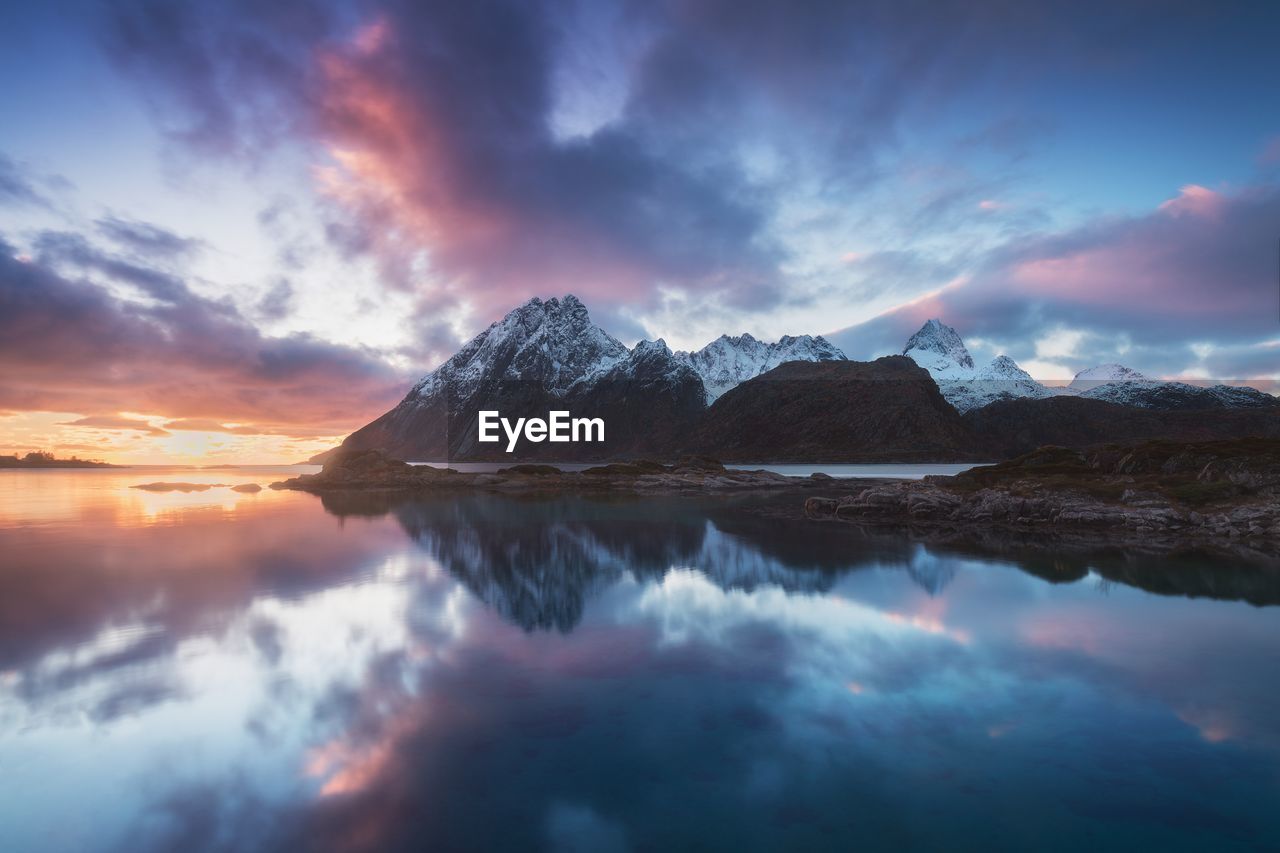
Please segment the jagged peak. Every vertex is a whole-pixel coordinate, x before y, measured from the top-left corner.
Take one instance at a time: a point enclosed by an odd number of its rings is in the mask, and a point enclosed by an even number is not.
[[[1014,359],[1004,354],[995,357],[986,368],[978,372],[977,376],[978,380],[988,380],[1021,381],[1029,383],[1028,388],[1033,386],[1040,387],[1025,370],[1020,367]]]
[[[747,331],[737,335],[722,334],[703,349],[709,348],[717,344],[728,344],[736,347],[745,344],[762,343]]]
[[[912,349],[918,349],[941,352],[946,352],[948,348],[957,347],[963,351],[964,347],[962,339],[954,328],[943,323],[938,319],[934,318],[926,321],[917,332],[912,335],[903,351],[903,355]]]
[[[966,378],[974,372],[975,366],[972,358],[956,330],[935,318],[925,322],[918,331],[909,338],[901,354],[909,356],[937,378]]]
[[[564,297],[543,298],[535,296],[513,309],[474,338],[437,369],[423,377],[410,392],[410,396],[427,397],[446,387],[473,387],[486,376],[510,379],[536,379],[555,392],[560,392],[626,358],[629,352],[625,346],[592,322],[588,310],[576,296],[567,293]]]
[[[663,338],[660,337],[654,340],[642,340],[638,342],[632,350],[633,357],[639,354],[643,354],[651,352],[664,352],[671,355],[671,350]]]

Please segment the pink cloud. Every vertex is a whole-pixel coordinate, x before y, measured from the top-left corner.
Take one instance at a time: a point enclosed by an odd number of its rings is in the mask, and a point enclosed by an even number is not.
[[[1224,196],[1215,191],[1196,184],[1188,184],[1181,188],[1179,195],[1160,204],[1159,210],[1175,216],[1189,215],[1208,218],[1220,215],[1224,208],[1225,202]]]
[[[84,413],[143,412],[175,420],[174,429],[235,422],[232,432],[335,435],[349,430],[387,409],[404,392],[404,379],[368,353],[302,336],[269,339],[227,304],[199,298],[173,279],[154,306],[120,300],[87,281],[70,281],[39,262],[18,262],[0,242],[0,408],[17,411],[47,411]],[[168,434],[150,422],[114,415],[92,414],[73,422],[74,426]]]
[[[1027,347],[1019,357],[1032,357],[1033,343],[1053,328],[1075,328],[1090,334],[1097,360],[1123,360],[1120,351],[1103,358],[1105,348],[1121,340],[1168,360],[1165,364],[1145,364],[1153,372],[1174,376],[1196,359],[1190,343],[1213,343],[1216,353],[1212,367],[1218,377],[1237,379],[1280,375],[1280,363],[1266,343],[1275,339],[1280,302],[1276,282],[1276,223],[1280,221],[1280,188],[1265,185],[1228,192],[1188,184],[1176,196],[1144,215],[1100,220],[1069,231],[1014,241],[991,255],[970,277],[909,302],[864,325],[833,334],[837,343],[863,355],[869,341],[876,341],[880,352],[895,350],[926,318],[939,317],[968,336],[992,338]]]

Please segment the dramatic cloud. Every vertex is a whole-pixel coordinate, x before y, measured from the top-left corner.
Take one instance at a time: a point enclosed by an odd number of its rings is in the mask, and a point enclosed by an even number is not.
[[[79,241],[52,236],[40,243],[65,250],[50,257],[73,257],[97,273],[112,271],[143,289],[149,298],[143,301],[125,300],[87,279],[65,277],[42,260],[19,261],[11,248],[0,242],[0,407],[18,410],[112,412],[124,409],[179,418],[198,418],[342,432],[384,410],[403,393],[403,380],[374,356],[300,335],[266,339],[229,304],[199,297],[176,278],[119,261]],[[77,425],[127,429],[122,418],[90,417]]]
[[[389,284],[420,288],[429,308],[465,300],[488,318],[529,296],[572,289],[604,308],[651,298],[659,285],[721,290],[731,300],[775,299],[781,250],[765,233],[768,206],[731,158],[675,156],[623,122],[565,141],[550,126],[558,34],[545,3],[388,3],[344,39],[327,32],[324,14],[241,8],[229,22],[210,9],[133,4],[116,14],[110,43],[122,63],[178,103],[190,124],[175,133],[202,150],[261,153],[281,128],[310,132],[324,144],[328,162],[317,171],[320,191],[343,216],[331,223],[329,237],[353,253],[374,253]]]
[[[162,436],[170,434],[144,420],[120,416],[88,416],[64,423],[60,425],[110,430],[123,430],[140,431],[155,436]]]
[[[1280,357],[1275,344],[1280,335],[1280,285],[1277,281],[1276,229],[1280,222],[1280,187],[1262,186],[1232,193],[1191,185],[1147,215],[1104,221],[1060,234],[1012,243],[989,257],[968,281],[952,283],[865,324],[834,335],[853,354],[894,352],[923,321],[935,316],[956,327],[963,336],[1005,342],[1020,361],[1045,355],[1046,339],[1057,330],[1076,330],[1075,345],[1054,354],[1081,368],[1116,359],[1156,373],[1176,373],[1200,361],[1206,351],[1212,377],[1235,378],[1280,377]]]
[[[602,307],[646,302],[660,285],[724,292],[726,299],[750,302],[776,300],[781,249],[767,236],[768,204],[730,159],[671,155],[626,121],[614,122],[584,136],[558,139],[552,127],[555,32],[536,4],[395,4],[357,36],[354,45],[322,54],[318,123],[337,164],[321,173],[324,192],[358,215],[346,235],[354,244],[400,260],[400,278],[412,281],[417,252],[442,282],[491,315],[528,296],[571,288]],[[490,26],[496,15],[505,21],[502,29]]]
[[[286,139],[302,138],[320,158],[315,169],[318,190],[333,206],[327,237],[351,254],[377,257],[385,283],[417,292],[422,314],[436,316],[465,303],[483,324],[530,296],[574,291],[604,314],[652,312],[673,291],[739,313],[807,302],[814,296],[788,284],[788,269],[808,231],[790,208],[833,209],[891,176],[922,172],[901,150],[900,125],[956,109],[992,74],[1023,82],[1125,61],[1121,45],[1138,12],[1096,3],[1087,12],[932,3],[928,16],[891,2],[817,3],[796,10],[769,3],[710,0],[633,5],[554,2],[381,2],[353,12],[318,4],[159,4],[146,0],[117,7],[107,41],[115,58],[161,100],[171,133],[200,153],[257,159]],[[963,230],[1006,181],[956,168],[908,205],[876,206],[877,227],[907,234],[931,227]],[[1049,122],[1016,114],[983,120],[958,137],[953,155],[1018,159]]]

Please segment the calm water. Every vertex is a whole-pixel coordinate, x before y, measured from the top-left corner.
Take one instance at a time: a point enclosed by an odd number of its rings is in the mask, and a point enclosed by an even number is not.
[[[824,473],[834,477],[867,478],[920,479],[929,475],[953,475],[969,469],[980,463],[946,464],[921,463],[857,464],[835,463],[797,464],[730,464],[725,467],[741,470],[766,470],[790,476],[806,477],[814,473]],[[453,469],[464,472],[492,473],[516,464],[518,460],[507,462],[416,462],[410,464]],[[596,463],[549,463],[564,471],[580,471],[602,464]]]
[[[1280,574],[1244,555],[1231,560],[1043,550],[1028,542],[934,542],[780,517],[794,505],[668,499],[538,500],[479,495],[402,504],[269,492],[146,493],[127,486],[157,480],[269,484],[280,470],[134,471],[0,472],[0,850],[298,849],[723,850],[829,849],[1260,850],[1280,845]]]

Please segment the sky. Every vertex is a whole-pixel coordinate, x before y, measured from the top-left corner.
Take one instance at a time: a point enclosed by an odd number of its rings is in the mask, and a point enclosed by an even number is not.
[[[577,294],[599,324],[628,344],[661,336],[675,348],[698,348],[721,334],[825,334],[855,359],[892,353],[931,316],[956,327],[980,363],[1002,352],[1045,381],[1115,360],[1151,375],[1255,382],[1280,379],[1280,101],[1280,6],[1183,2],[759,2],[755,0],[478,0],[474,2],[71,2],[0,7],[0,453],[39,449],[122,462],[294,462],[325,448],[396,403],[416,378],[528,298]]]

